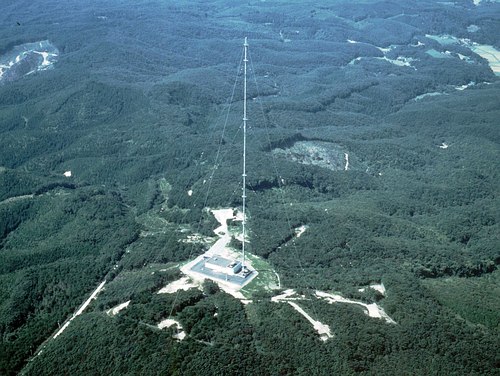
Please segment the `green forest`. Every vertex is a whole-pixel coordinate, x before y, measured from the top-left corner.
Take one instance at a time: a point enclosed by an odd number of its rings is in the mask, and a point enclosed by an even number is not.
[[[342,1],[253,1],[236,4],[227,0],[147,1],[3,0],[0,27],[0,375],[356,375],[496,375],[500,373],[500,85],[498,67],[471,47],[488,46],[500,56],[500,3],[493,1]],[[243,77],[240,66],[245,36],[249,42],[247,169],[248,251],[261,260],[259,273],[279,276],[278,288],[249,288],[249,305],[206,280],[201,287],[161,295],[158,290],[183,276],[179,266],[203,253],[216,240],[213,230],[220,225],[208,209],[241,207]],[[311,324],[289,304],[271,300],[288,288],[304,297],[297,303],[316,320],[329,325],[333,337],[323,342]],[[358,304],[328,303],[316,298],[317,291],[331,292],[367,304],[378,304],[397,324],[368,316]],[[19,63],[14,60],[18,46],[47,40],[59,50],[51,66],[40,50]],[[53,338],[104,280],[104,288],[59,336]],[[157,327],[162,320],[175,318],[187,337],[179,340],[180,326]],[[115,315],[108,311],[125,302],[129,305]],[[366,287],[374,284],[385,285],[385,294]],[[455,42],[440,42],[439,36],[454,36]],[[38,70],[27,72],[38,58]],[[193,236],[209,240],[191,243]]]

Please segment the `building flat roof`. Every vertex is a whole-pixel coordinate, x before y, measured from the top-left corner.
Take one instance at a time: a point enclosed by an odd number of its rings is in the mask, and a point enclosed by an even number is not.
[[[206,262],[211,259],[217,258],[216,262],[221,262],[222,268],[226,268],[229,265],[234,262],[238,262],[240,261],[226,259],[222,257],[216,256],[206,257],[202,258],[191,266],[189,270],[210,279],[227,283],[230,283],[235,285],[241,287],[246,284],[251,280],[258,274],[256,271],[252,270],[250,274],[244,275],[242,273],[234,274],[231,272],[231,268],[227,268],[227,272],[221,271],[219,268],[219,271],[210,268],[206,266]]]
[[[213,256],[205,260],[205,262],[210,264],[215,265],[222,267],[228,267],[234,261],[218,256]]]

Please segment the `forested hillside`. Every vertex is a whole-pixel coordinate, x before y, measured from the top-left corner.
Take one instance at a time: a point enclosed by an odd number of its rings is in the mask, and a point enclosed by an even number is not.
[[[494,375],[500,372],[500,137],[500,4],[495,1],[249,1],[111,1],[3,0],[0,25],[0,375],[114,374],[230,375],[239,374],[266,375]],[[249,251],[261,260],[259,274],[279,277],[279,285],[266,289],[257,283],[247,290],[249,303],[229,295],[210,282],[171,294],[157,294],[162,287],[182,277],[178,266],[202,253],[216,239],[213,230],[219,225],[208,209],[241,207],[242,91],[241,55],[244,36],[249,42],[247,171]],[[289,302],[275,300],[286,288],[296,291],[301,309],[331,328],[332,337],[324,341]],[[318,291],[339,294],[360,304],[332,304],[316,297]],[[362,307],[375,302],[396,324],[368,316]],[[104,287],[59,335],[55,335],[103,281]],[[180,326],[158,327],[159,322],[175,317],[187,337],[180,339]],[[126,302],[118,313],[109,311]],[[384,293],[370,286],[384,286]]]

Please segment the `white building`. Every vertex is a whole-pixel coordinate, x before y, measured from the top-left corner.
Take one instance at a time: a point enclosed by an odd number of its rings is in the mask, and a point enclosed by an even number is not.
[[[241,262],[239,261],[226,259],[217,255],[215,255],[205,260],[205,267],[219,273],[230,274],[234,275],[240,272],[242,268]]]

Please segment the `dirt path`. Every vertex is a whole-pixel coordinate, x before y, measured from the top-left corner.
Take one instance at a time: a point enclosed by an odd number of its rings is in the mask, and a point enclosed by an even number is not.
[[[276,303],[285,302],[289,304],[298,312],[302,315],[312,324],[314,329],[318,332],[321,340],[325,341],[333,337],[330,328],[327,324],[324,324],[319,321],[315,320],[296,303],[294,301],[302,300],[306,299],[304,295],[297,296],[295,290],[291,289],[286,289],[282,294],[272,297],[271,301]]]
[[[379,306],[375,303],[367,304],[360,301],[351,300],[345,298],[340,295],[327,293],[326,292],[316,291],[316,295],[317,297],[326,301],[330,304],[337,303],[345,303],[359,305],[365,308],[365,313],[369,316],[375,318],[384,319],[388,323],[393,324],[397,324],[392,318],[388,316],[384,309]]]
[[[52,339],[54,339],[64,332],[64,330],[68,327],[72,320],[73,320],[78,316],[82,314],[87,307],[91,302],[91,301],[95,299],[106,283],[105,279],[92,293],[88,299],[84,302],[73,316],[67,320],[61,328],[53,335]]]
[[[280,294],[271,298],[271,301],[275,303],[288,303],[308,320],[313,326],[320,336],[321,340],[325,341],[333,336],[328,325],[315,320],[300,307],[296,302],[299,301],[307,300],[304,295],[297,295],[296,291],[292,289],[287,289]],[[330,304],[337,303],[342,303],[353,304],[361,306],[365,309],[365,313],[370,317],[382,319],[391,324],[396,324],[396,322],[390,317],[385,312],[378,304],[374,303],[369,304],[345,298],[337,294],[332,294],[320,291],[316,291],[314,296],[318,299],[322,299]],[[384,295],[385,293],[385,287],[381,284],[373,284],[368,287],[378,291]]]
[[[329,326],[318,321],[313,319],[309,314],[302,309],[299,305],[294,302],[288,301],[288,302],[291,306],[308,320],[313,326],[320,336],[321,340],[325,341],[328,339],[333,337]]]

